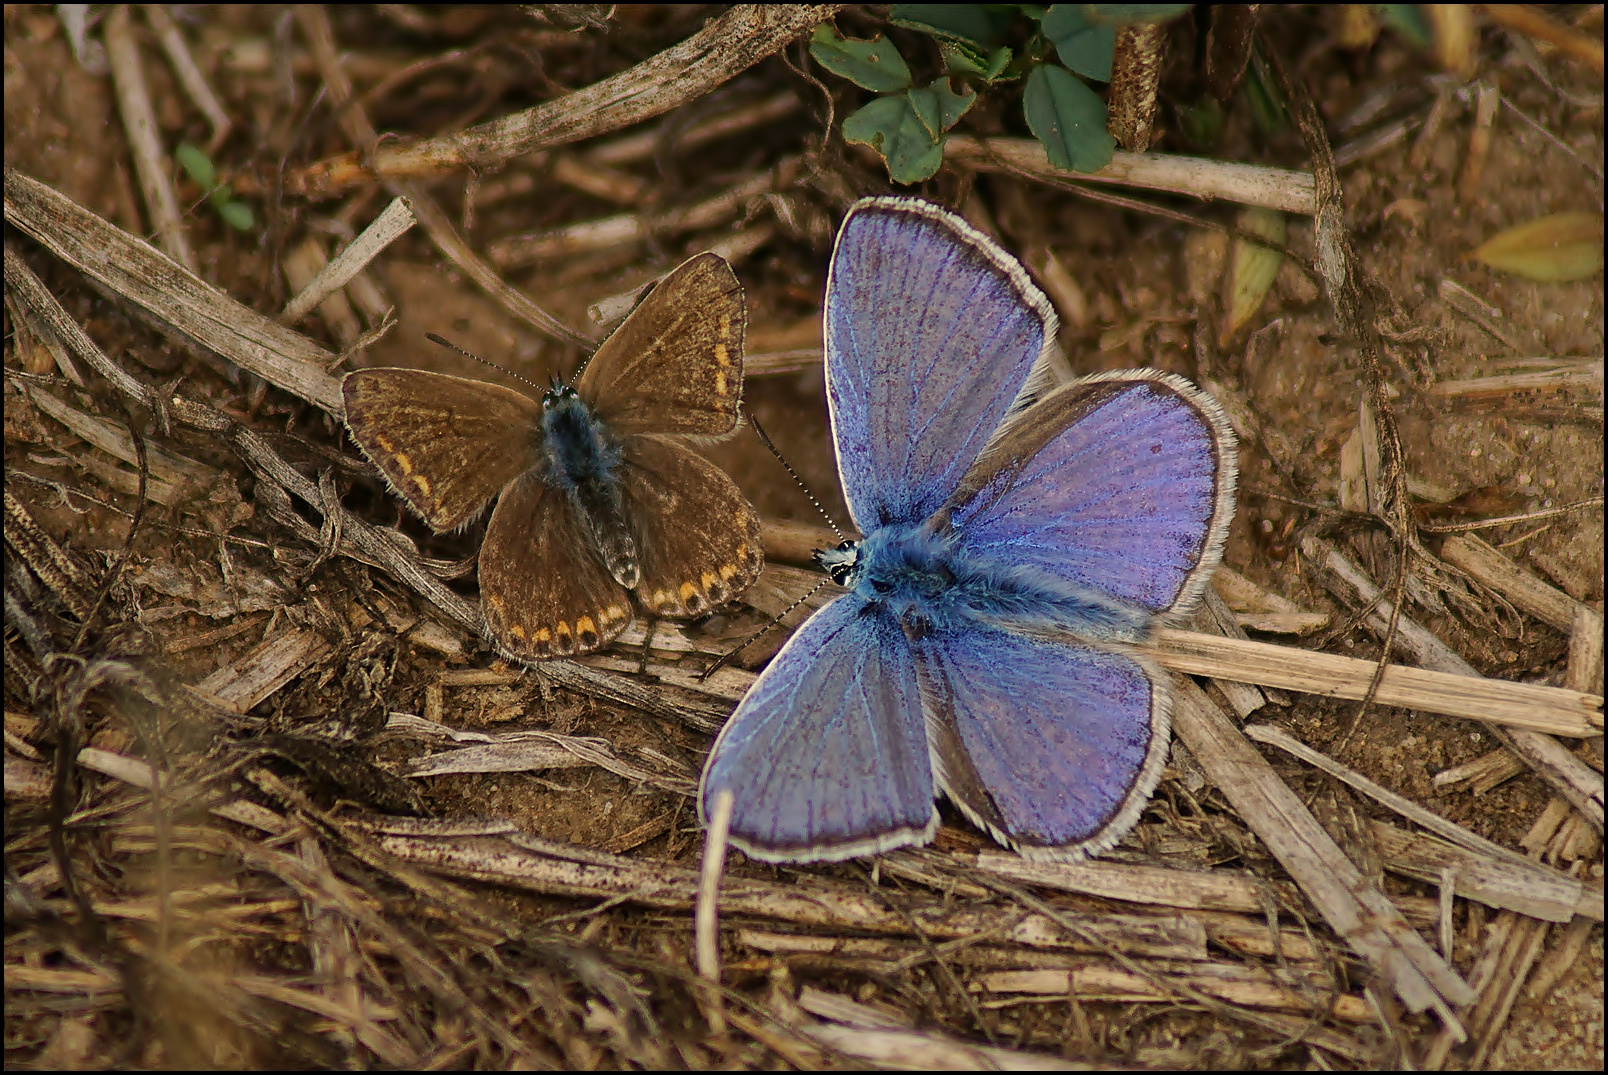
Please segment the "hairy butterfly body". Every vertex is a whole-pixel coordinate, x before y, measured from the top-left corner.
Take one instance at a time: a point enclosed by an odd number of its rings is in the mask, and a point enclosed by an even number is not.
[[[850,209],[834,247],[825,310],[828,403],[845,497],[863,538],[817,556],[847,591],[801,626],[757,680],[717,739],[703,776],[699,808],[707,820],[716,795],[733,795],[730,841],[755,857],[775,861],[839,860],[931,839],[939,791],[1000,841],[1032,857],[1077,858],[1109,848],[1136,822],[1165,762],[1170,733],[1168,680],[1126,645],[1193,607],[1220,557],[1233,508],[1234,437],[1216,403],[1178,376],[1144,370],[1100,375],[1055,388],[1048,367],[1057,325],[1047,302],[1011,257],[954,215],[915,199],[872,198]]]
[[[738,427],[745,312],[741,287],[723,258],[700,253],[667,275],[595,353],[573,385],[555,384],[539,399],[490,383],[416,370],[355,370],[342,381],[348,431],[395,492],[438,532],[464,526],[496,498],[478,561],[482,608],[489,633],[504,655],[532,662],[594,650],[616,637],[633,619],[632,596],[652,614],[673,618],[699,615],[739,594],[756,578],[763,563],[758,518],[730,478],[688,446],[689,440],[726,436]]]

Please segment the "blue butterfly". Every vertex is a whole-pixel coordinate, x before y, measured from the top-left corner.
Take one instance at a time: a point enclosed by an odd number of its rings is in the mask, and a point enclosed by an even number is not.
[[[832,256],[825,305],[826,386],[838,463],[850,513],[863,538],[816,555],[846,593],[820,609],[794,634],[751,688],[715,742],[699,790],[705,823],[722,791],[733,795],[730,843],[767,861],[835,861],[929,841],[937,827],[936,792],[941,791],[972,821],[1029,858],[1076,859],[1108,849],[1134,825],[1160,777],[1169,745],[1170,695],[1166,675],[1130,650],[1159,621],[1176,620],[1197,602],[1222,552],[1235,501],[1235,438],[1216,401],[1179,377],[1149,369],[1102,374],[1055,388],[1050,366],[1058,323],[1047,301],[1014,259],[958,217],[917,199],[862,199],[845,217]]]

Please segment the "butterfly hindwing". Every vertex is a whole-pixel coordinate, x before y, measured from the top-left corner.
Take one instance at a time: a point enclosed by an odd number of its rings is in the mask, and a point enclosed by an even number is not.
[[[656,615],[680,619],[705,613],[746,589],[757,577],[764,563],[759,518],[730,477],[702,456],[664,436],[637,435],[622,441],[624,460],[617,474],[625,510],[635,529],[640,560],[640,580],[635,590],[642,605]]]
[[[930,840],[937,820],[919,690],[909,646],[897,624],[854,596],[844,596],[820,609],[794,634],[747,693],[713,746],[700,789],[700,812],[706,822],[716,794],[729,790],[734,796],[730,841],[754,857],[769,861],[839,860]]]
[[[479,555],[479,577],[483,615],[494,639],[507,655],[523,662],[569,656],[597,649],[621,633],[632,618],[629,594],[610,574],[596,550],[589,545],[571,497],[544,480],[538,470],[531,470],[507,486],[493,511]]]
[[[1041,639],[989,626],[930,635],[912,642],[927,707],[937,783],[968,816],[1027,857],[1074,859],[1105,850],[1131,828],[1157,783],[1168,752],[1170,694],[1162,677],[1127,655],[1081,645]]]
[[[708,251],[689,259],[661,280],[612,335],[599,346],[576,383],[576,389],[615,434],[652,433],[723,436],[736,430],[742,386],[746,312],[741,285],[724,259]]]
[[[355,442],[392,488],[438,532],[454,529],[469,520],[514,479],[540,461],[539,404],[521,393],[485,382],[410,369],[368,369],[350,372],[342,382],[346,426]]]
[[[1042,570],[1071,584],[1103,593],[1153,614],[1184,612],[1194,603],[1220,558],[1233,508],[1236,467],[1234,435],[1216,402],[1181,378],[1152,370],[1095,376],[1057,389],[1009,421],[955,495],[948,517],[976,556]]]
[[[1056,332],[1054,313],[1017,263],[958,218],[914,199],[880,198],[860,202],[845,218],[833,253],[824,312],[828,400],[840,471],[851,514],[862,533],[893,522],[919,522],[941,506],[977,458]]]

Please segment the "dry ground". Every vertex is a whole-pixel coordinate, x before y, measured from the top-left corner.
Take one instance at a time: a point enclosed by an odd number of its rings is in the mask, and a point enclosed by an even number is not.
[[[503,667],[478,640],[384,572],[294,533],[265,510],[259,479],[220,437],[137,414],[146,442],[200,462],[219,483],[166,506],[149,504],[119,584],[87,634],[37,590],[26,603],[65,655],[46,667],[18,635],[7,571],[7,1062],[11,1066],[342,1063],[761,1066],[868,1062],[741,1012],[718,1034],[691,983],[692,914],[641,889],[607,905],[586,891],[523,891],[458,871],[444,888],[339,824],[372,813],[503,819],[545,840],[695,869],[701,842],[685,782],[700,770],[709,732]],[[1460,199],[1477,96],[1388,33],[1370,50],[1338,49],[1329,15],[1307,8],[1267,16],[1267,42],[1312,90],[1336,146],[1355,144],[1447,96],[1444,118],[1340,167],[1348,223],[1364,267],[1388,295],[1393,408],[1423,525],[1527,515],[1598,498],[1583,510],[1482,529],[1480,536],[1550,586],[1600,615],[1603,599],[1602,278],[1543,285],[1488,271],[1466,254],[1500,229],[1561,209],[1602,210],[1602,177],[1502,108],[1481,177]],[[1297,548],[1319,526],[1386,582],[1393,561],[1367,531],[1332,526],[1364,374],[1317,286],[1288,263],[1248,333],[1217,345],[1226,235],[1107,205],[1022,177],[947,167],[918,193],[961,210],[1040,271],[1050,250],[1087,303],[1081,319],[1063,305],[1062,345],[1077,373],[1150,365],[1227,386],[1287,447],[1247,443],[1227,566],[1301,610],[1348,616]],[[751,355],[815,349],[830,235],[849,200],[890,187],[876,160],[823,135],[822,84],[799,77],[796,45],[645,127],[660,137],[615,170],[637,183],[613,201],[559,176],[594,143],[522,157],[466,186],[462,173],[427,184],[473,247],[628,212],[649,220],[767,175],[774,179],[715,221],[505,270],[507,280],[568,325],[590,327],[586,309],[718,241],[765,233],[736,266],[749,300]],[[726,983],[774,1016],[795,1010],[801,987],[844,995],[924,1032],[1089,1062],[1211,1067],[1375,1066],[1421,1059],[1440,1025],[1388,997],[1378,1017],[1253,1020],[1196,1000],[1020,998],[978,986],[994,966],[899,935],[893,954],[824,953],[755,941],[787,925],[739,914],[725,920]],[[298,22],[284,8],[183,8],[183,30],[236,128],[213,156],[224,171],[267,178],[252,232],[230,232],[185,180],[177,184],[201,277],[270,316],[290,297],[284,262],[311,235],[328,247],[366,225],[390,197],[375,183],[322,202],[273,192],[271,178],[348,150]],[[603,29],[571,28],[504,10],[329,8],[348,74],[375,129],[414,137],[451,132],[592,84],[687,38],[720,8],[619,9]],[[176,339],[9,227],[6,240],[107,354],[150,385],[174,385],[251,428],[310,479],[326,468],[353,516],[402,530],[439,561],[472,556],[479,532],[433,537],[385,494],[327,414]],[[110,78],[84,70],[52,8],[17,6],[6,9],[6,163],[138,236],[151,233]],[[6,491],[95,577],[123,548],[137,498],[105,454],[29,400],[43,389],[121,430],[130,418],[95,375],[71,390],[19,321],[7,267]],[[1492,734],[1466,720],[1375,705],[1347,740],[1358,705],[1287,693],[1257,714],[1414,802],[1509,849],[1527,849],[1554,791],[1528,770],[1479,794],[1434,777],[1491,752]],[[434,331],[539,382],[580,359],[485,294],[415,227],[369,270],[398,324],[356,363],[485,372],[423,339]],[[1192,761],[1176,756],[1155,802],[1114,860],[1237,871],[1275,886],[1281,926],[1313,934],[1312,970],[1352,998],[1373,981]],[[1546,997],[1522,991],[1482,1062],[1497,1067],[1602,1066],[1601,841],[1586,833],[1548,861],[1596,887],[1599,920]],[[56,877],[50,843],[49,769],[69,711],[85,744],[151,760],[297,822],[274,837],[185,801],[154,825],[148,794],[82,769],[67,837],[78,885],[100,924],[86,925]],[[1443,601],[1404,608],[1487,677],[1561,686],[1569,635],[1442,572]],[[1543,47],[1548,86],[1524,58],[1532,44],[1484,27],[1476,74],[1599,170],[1603,156],[1602,75]],[[385,726],[389,713],[419,714],[456,729],[598,738],[617,764],[404,779],[400,774],[435,742]],[[817,360],[748,379],[747,402],[807,486],[842,520]],[[1262,753],[1354,858],[1431,938],[1438,887],[1383,871],[1366,822],[1393,814],[1277,750]],[[731,876],[790,887],[815,876],[902,908],[955,900],[1009,918],[1021,906],[951,866],[783,870],[737,861]],[[292,631],[316,650],[249,713],[222,716],[183,692]],[[819,524],[809,501],[748,432],[711,449],[766,518]],[[1596,389],[1455,401],[1429,386],[1595,357]],[[164,146],[210,136],[138,13],[133,22]],[[1233,105],[1216,158],[1306,167],[1295,132],[1263,137]],[[1456,900],[1454,968],[1469,976],[1503,912]],[[688,150],[677,141],[704,120],[789,94],[796,108]],[[116,660],[149,678],[148,688],[110,683],[70,704],[62,679],[78,660]],[[970,133],[1026,135],[1008,88],[961,124]],[[746,606],[687,629],[712,650],[760,619]],[[1069,912],[1142,914],[1158,908],[1027,887]],[[1449,279],[1500,311],[1499,338],[1443,299]],[[954,863],[987,843],[949,812],[936,850]],[[337,353],[348,344],[329,310],[295,326]],[[1212,939],[1212,960],[1267,968],[1282,960]],[[1359,627],[1328,643],[1331,651],[1374,659],[1379,639]],[[641,684],[697,716],[710,701],[647,675]],[[1158,195],[1151,200],[1226,223],[1233,209]],[[1167,86],[1187,84],[1191,38],[1178,32]],[[860,92],[814,67],[843,117]],[[1189,152],[1164,105],[1157,152]],[[881,16],[853,8],[838,25],[869,34]],[[1560,11],[1601,42],[1601,12]],[[1311,227],[1292,219],[1289,246],[1310,256]],[[639,652],[620,646],[608,669],[634,675]],[[1541,958],[1568,942],[1560,924],[1536,942]]]

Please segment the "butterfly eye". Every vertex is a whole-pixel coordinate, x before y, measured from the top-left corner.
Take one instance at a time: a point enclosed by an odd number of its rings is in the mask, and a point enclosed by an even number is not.
[[[880,579],[872,580],[872,588],[879,594],[889,594],[894,588],[892,583],[886,580]]]

